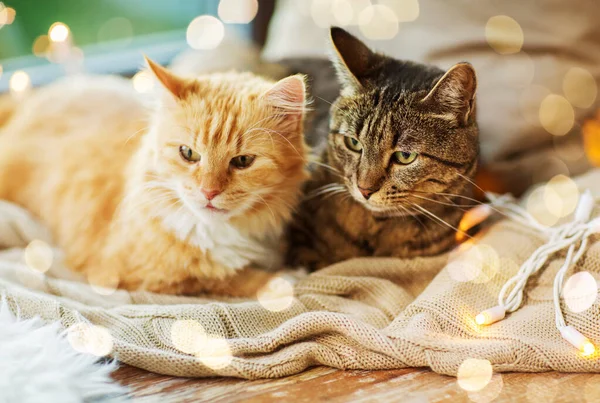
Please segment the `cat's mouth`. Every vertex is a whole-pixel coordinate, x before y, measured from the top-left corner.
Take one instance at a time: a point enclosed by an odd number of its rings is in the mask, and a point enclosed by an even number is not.
[[[211,202],[209,202],[204,208],[212,212],[219,213],[227,213],[228,211],[229,210],[219,208],[214,206],[213,206]]]

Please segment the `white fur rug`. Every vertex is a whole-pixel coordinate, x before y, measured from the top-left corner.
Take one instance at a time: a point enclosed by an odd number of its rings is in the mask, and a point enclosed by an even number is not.
[[[40,319],[20,320],[13,315],[4,301],[0,305],[0,403],[63,403],[92,402],[113,403],[126,401],[126,390],[111,380],[110,374],[116,367],[116,362],[106,363],[99,363],[96,356],[78,352],[71,347],[59,323],[45,325]]]

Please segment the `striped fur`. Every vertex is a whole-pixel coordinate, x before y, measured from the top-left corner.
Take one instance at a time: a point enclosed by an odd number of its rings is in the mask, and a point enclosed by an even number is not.
[[[388,256],[407,257],[436,255],[454,246],[456,230],[472,192],[472,179],[476,171],[478,158],[478,130],[476,122],[474,97],[476,86],[475,73],[470,65],[462,62],[446,72],[434,67],[394,59],[372,52],[360,41],[341,29],[332,28],[334,50],[333,62],[342,88],[340,95],[330,106],[329,135],[321,141],[325,152],[305,190],[305,196],[289,232],[288,264],[316,269],[349,258],[363,256]],[[409,165],[394,163],[392,157],[395,151],[417,152],[417,158]],[[345,142],[348,135],[361,143],[363,148],[360,152],[351,151]],[[359,192],[359,187],[373,191],[368,200]],[[308,136],[319,150],[319,139],[309,133]],[[313,87],[320,85],[316,77],[311,77]],[[317,121],[312,130],[319,126]]]

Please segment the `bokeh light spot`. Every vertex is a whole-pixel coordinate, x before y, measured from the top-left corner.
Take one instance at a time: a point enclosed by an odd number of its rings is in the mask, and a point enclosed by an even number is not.
[[[5,5],[4,4],[0,2],[0,27],[1,29],[3,25],[9,25],[13,23],[15,19],[16,15],[16,10],[10,7],[5,7]]]
[[[486,283],[496,276],[500,267],[500,259],[498,254],[492,246],[485,244],[476,244],[472,241],[466,241],[450,253],[448,263],[446,268],[451,278],[456,281],[463,282]]]
[[[490,18],[486,23],[485,32],[486,39],[490,47],[500,54],[507,54],[518,53],[521,49],[524,41],[524,37],[522,29],[518,22],[506,15],[499,15]]]
[[[221,20],[226,23],[243,24],[250,23],[255,17],[257,15],[259,4],[257,0],[221,0],[218,6],[218,15]]]
[[[51,247],[46,243],[40,240],[34,240],[29,243],[24,252],[24,259],[29,268],[38,272],[43,273],[47,272],[52,265],[54,252]]]
[[[476,392],[481,390],[489,384],[492,378],[493,370],[491,363],[487,360],[470,358],[463,361],[458,370],[457,377],[458,385],[463,389],[469,392]]]
[[[475,392],[469,392],[468,396],[471,401],[475,403],[489,403],[495,400],[499,396],[502,391],[504,385],[503,383],[503,379],[501,374],[494,374],[491,379],[491,380],[487,386],[480,390]]]
[[[586,271],[576,273],[569,277],[565,283],[563,289],[563,297],[567,306],[572,312],[579,313],[591,308],[596,301],[598,296],[598,286],[597,281],[591,273]]]
[[[542,225],[550,227],[554,225],[558,222],[559,218],[548,209],[546,202],[545,191],[544,186],[541,186],[534,189],[527,198],[526,205],[527,211]]]
[[[32,49],[33,54],[38,57],[46,57],[46,53],[48,52],[50,46],[50,42],[48,36],[46,35],[40,35],[42,36],[38,36],[34,42]]]
[[[360,13],[358,21],[360,30],[367,38],[374,40],[388,40],[393,38],[399,33],[399,22],[394,12],[388,7],[382,4],[378,4],[366,8]]]
[[[194,49],[215,49],[222,41],[225,34],[225,29],[223,23],[215,17],[208,15],[204,15],[196,18],[188,25],[186,33],[186,39],[189,46]]]
[[[31,80],[29,76],[26,72],[22,71],[15,71],[12,75],[9,82],[9,87],[12,93],[23,93],[31,88]]]
[[[155,82],[153,77],[149,71],[143,70],[135,74],[132,78],[132,84],[135,90],[140,93],[149,93],[153,90]]]
[[[100,295],[108,296],[113,294],[117,289],[119,285],[120,279],[117,273],[108,273],[105,271],[94,271],[87,274],[87,278],[88,282],[93,290]]]
[[[543,128],[553,135],[560,136],[567,134],[573,126],[575,117],[573,108],[567,99],[559,95],[551,94],[544,98],[540,105],[539,114],[540,122]]]
[[[313,20],[316,25],[322,28],[327,28],[332,25],[337,21],[333,14],[335,0],[313,0],[310,6],[310,13]]]
[[[48,32],[49,39],[53,42],[62,42],[66,41],[69,36],[69,28],[65,24],[60,22],[55,22],[57,23],[52,24]]]
[[[194,320],[178,320],[171,326],[171,339],[174,346],[179,350],[187,354],[196,354],[204,348],[207,340],[207,336],[205,330],[199,322]]]
[[[378,4],[380,4],[389,7],[394,13],[396,17],[399,22],[408,22],[415,21],[419,16],[420,12],[419,1],[417,0],[379,0]]]
[[[544,187],[544,200],[548,211],[560,219],[572,213],[575,209],[579,200],[579,191],[577,186],[574,181],[564,175],[555,175]]]
[[[282,276],[277,276],[272,279],[257,292],[257,298],[260,304],[266,309],[273,312],[280,312],[290,307],[294,300],[294,288],[292,282]]]
[[[195,353],[195,356],[206,366],[214,370],[222,369],[230,365],[233,358],[230,346],[226,339],[217,336],[208,336],[205,343],[200,350]]]
[[[588,108],[593,105],[593,104],[596,99],[598,90],[596,81],[591,73],[583,68],[575,67],[569,69],[563,80],[563,91],[566,98],[573,106],[581,108]]]
[[[341,26],[346,26],[351,24],[354,19],[354,11],[351,3],[347,0],[333,0],[331,7],[331,11],[336,23]]]
[[[74,325],[73,325],[67,329],[67,338],[73,349],[80,352],[89,354],[100,357],[106,356],[112,352],[114,345],[113,338],[109,330],[101,326],[85,323],[79,323]]]

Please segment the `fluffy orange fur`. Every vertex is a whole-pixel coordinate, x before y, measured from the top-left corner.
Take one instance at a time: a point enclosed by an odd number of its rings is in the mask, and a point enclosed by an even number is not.
[[[303,77],[292,76],[275,83],[248,73],[225,73],[182,79],[149,60],[149,66],[165,89],[148,123],[146,105],[127,80],[115,77],[84,78],[64,80],[38,90],[20,103],[0,133],[0,198],[20,204],[38,216],[51,229],[57,244],[65,251],[67,264],[76,271],[83,272],[93,284],[168,293],[226,292],[236,294],[227,284],[241,269],[251,267],[268,268],[279,264],[281,233],[300,197],[300,188],[307,175],[305,168],[307,152],[302,133],[305,98]],[[239,155],[252,164],[241,167],[234,163]],[[193,161],[185,159],[192,153],[196,156]]]

